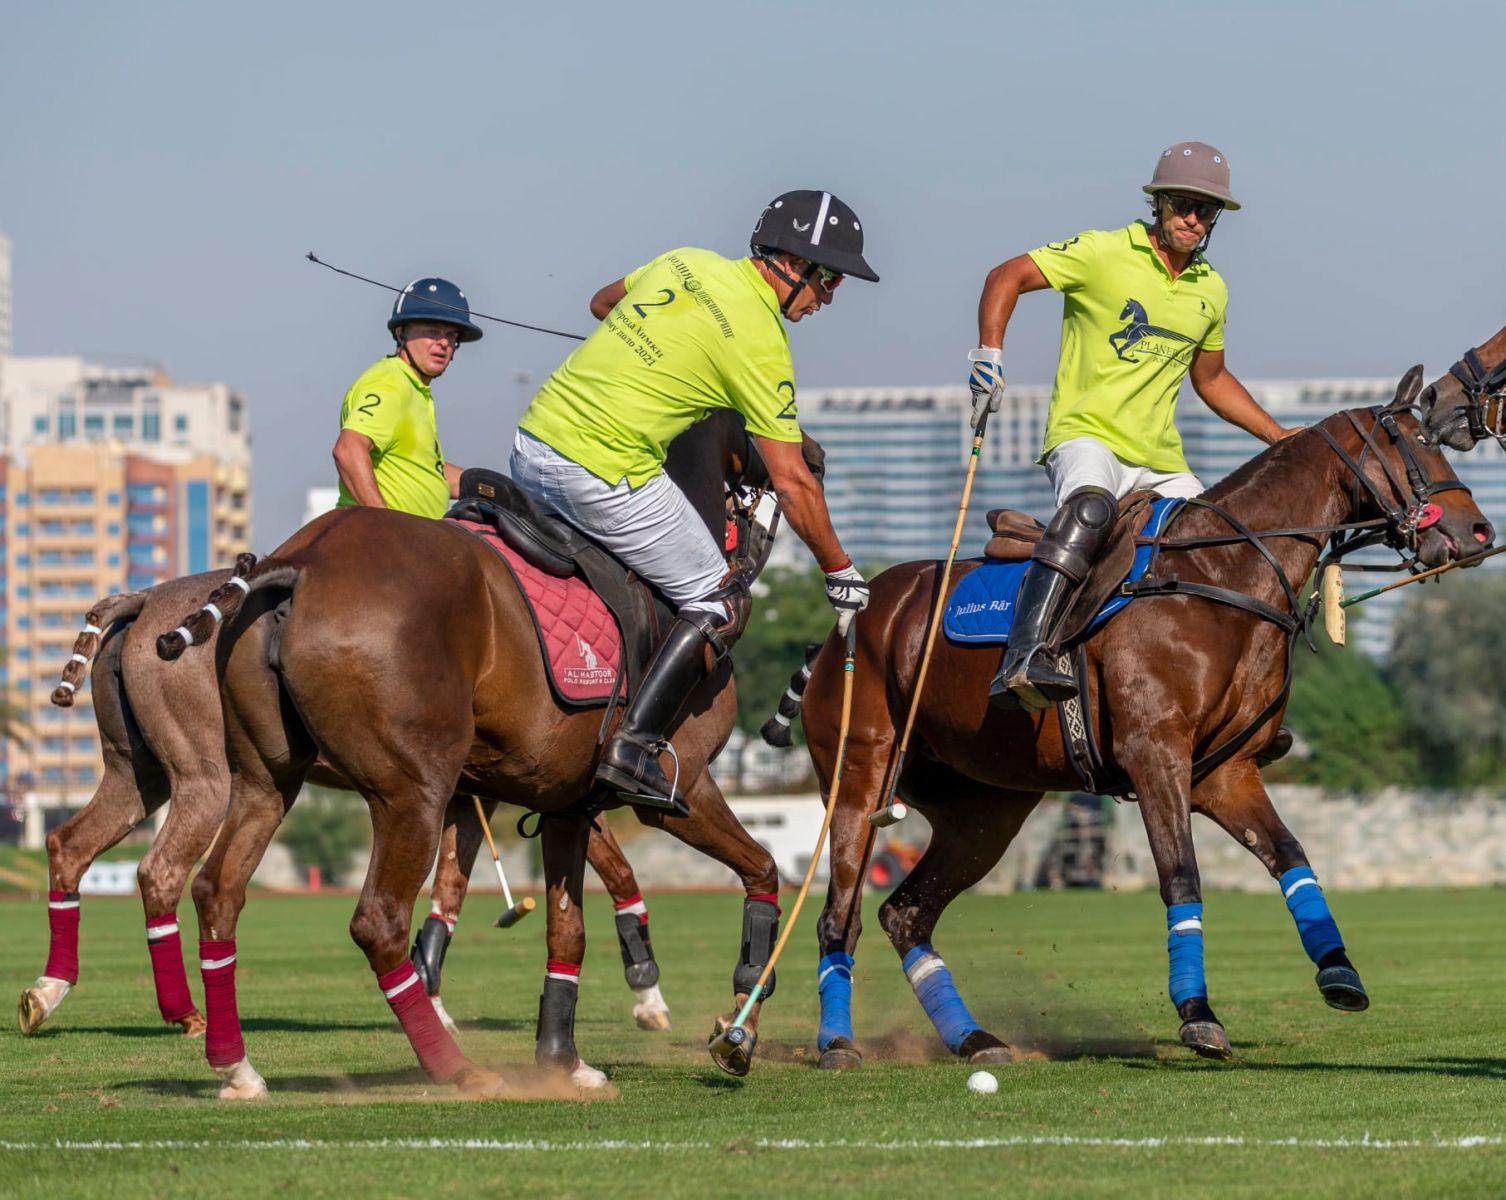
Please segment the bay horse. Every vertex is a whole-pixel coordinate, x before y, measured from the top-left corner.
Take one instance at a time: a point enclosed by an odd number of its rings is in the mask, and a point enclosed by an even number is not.
[[[1179,511],[1150,564],[1158,586],[1086,639],[1083,708],[1108,765],[1124,774],[1119,790],[1137,797],[1167,910],[1170,996],[1182,1022],[1180,1040],[1202,1056],[1230,1058],[1229,1038],[1209,1004],[1203,966],[1202,899],[1190,825],[1193,811],[1210,818],[1253,853],[1280,884],[1327,1004],[1354,1011],[1369,1001],[1299,841],[1281,822],[1261,781],[1258,758],[1277,739],[1297,633],[1312,619],[1297,597],[1327,547],[1330,559],[1379,536],[1428,565],[1479,555],[1495,533],[1441,453],[1422,444],[1410,406],[1420,387],[1421,368],[1413,368],[1386,409],[1341,412],[1274,445]],[[928,1015],[952,1053],[973,1061],[1009,1061],[1012,1052],[970,1015],[931,937],[946,905],[993,868],[1045,791],[1080,788],[1056,713],[1003,712],[989,707],[989,682],[999,662],[998,648],[955,644],[938,638],[897,792],[927,817],[934,833],[921,859],[879,910],[879,919]],[[870,845],[869,818],[887,795],[899,725],[907,713],[941,569],[935,561],[896,565],[873,579],[871,605],[859,616],[855,691],[838,807],[831,828],[831,875],[826,905],[819,921],[822,1066],[859,1066],[849,1006],[863,872]],[[823,790],[830,786],[837,751],[842,650],[832,634],[815,660],[804,699],[806,736]],[[959,563],[959,578],[978,563]]]
[[[1483,343],[1467,351],[1444,376],[1427,386],[1420,397],[1424,436],[1435,443],[1466,452],[1489,437],[1506,447],[1506,327]]]
[[[138,869],[155,990],[162,1019],[192,1037],[202,1036],[206,1022],[193,1001],[183,964],[176,909],[191,870],[209,848],[225,812],[230,777],[215,660],[209,653],[181,665],[162,662],[153,645],[160,628],[225,584],[232,572],[224,569],[166,581],[147,590],[105,597],[90,608],[52,703],[69,708],[87,673],[104,762],[101,779],[90,801],[48,836],[50,946],[43,974],[21,993],[17,1018],[22,1035],[34,1034],[58,1008],[79,976],[80,879],[95,860],[166,804],[168,813]],[[440,999],[439,966],[462,905],[482,834],[472,798],[459,795],[447,810],[432,892],[432,911],[414,953],[431,1000],[445,1025],[454,1027]],[[632,919],[618,922],[627,979],[635,994],[634,1019],[644,1029],[670,1027],[646,930],[647,911],[631,866],[603,819],[591,832],[587,858],[602,879],[617,911]],[[350,785],[326,764],[315,763],[309,782],[346,789]],[[496,801],[482,801],[489,817]]]
[[[266,1086],[247,1061],[234,992],[235,933],[248,879],[316,755],[341,772],[367,800],[373,825],[373,854],[350,929],[429,1078],[484,1092],[505,1086],[495,1074],[472,1065],[420,995],[406,950],[413,901],[434,856],[444,806],[457,790],[541,812],[549,961],[541,1007],[535,1060],[568,1071],[580,1066],[573,1035],[574,1006],[585,946],[580,904],[586,838],[595,806],[613,799],[592,793],[594,765],[609,726],[600,712],[564,709],[552,696],[529,609],[511,574],[488,544],[459,526],[377,509],[347,508],[317,519],[211,600],[227,622],[217,646],[233,777],[227,823],[193,886],[206,968],[207,1053],[228,1098],[264,1095]],[[635,815],[732,868],[746,890],[741,950],[734,976],[734,1002],[741,1005],[771,951],[777,927],[778,874],[771,856],[737,823],[707,768],[731,732],[737,704],[728,660],[693,693],[671,738],[688,818],[638,810]],[[721,545],[727,532],[727,493],[763,467],[739,415],[720,409],[693,426],[672,444],[666,468]],[[158,640],[164,658],[183,653],[183,638],[175,632]],[[195,640],[214,623],[202,610],[185,623]],[[744,1074],[752,1063],[746,1052],[728,1066]],[[807,442],[808,462],[820,448]]]

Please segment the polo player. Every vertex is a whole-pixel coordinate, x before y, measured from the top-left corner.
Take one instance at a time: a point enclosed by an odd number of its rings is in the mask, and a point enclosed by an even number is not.
[[[540,505],[603,545],[674,604],[678,614],[597,766],[596,780],[631,803],[652,809],[685,812],[683,797],[658,764],[669,731],[692,691],[728,653],[748,618],[748,580],[730,575],[721,549],[663,468],[668,445],[678,434],[714,408],[732,408],[742,414],[764,460],[786,521],[811,550],[825,575],[825,590],[843,628],[868,602],[868,586],[837,538],[819,485],[804,461],[786,322],[796,323],[829,305],[845,275],[878,281],[863,255],[864,234],[854,211],[828,191],[784,192],[765,208],[753,230],[749,257],[732,260],[706,249],[674,249],[597,291],[589,307],[601,324],[543,384],[522,418],[511,456],[511,475]]]
[[[456,285],[439,277],[425,277],[412,282],[397,296],[387,326],[396,343],[395,351],[368,367],[347,391],[341,408],[340,431],[333,453],[340,482],[339,506],[381,506],[435,519],[443,517],[457,491],[461,468],[446,462],[438,438],[431,383],[448,369],[460,344],[480,340],[484,332],[471,321],[468,300]]]
[[[1046,466],[1058,508],[1034,552],[1020,590],[1008,648],[989,694],[996,706],[1038,711],[1077,694],[1075,680],[1054,667],[1055,637],[1075,590],[1106,546],[1116,520],[1118,500],[1133,490],[1152,489],[1167,497],[1193,497],[1204,489],[1187,464],[1173,419],[1179,385],[1188,376],[1198,395],[1218,416],[1270,444],[1290,434],[1259,405],[1225,364],[1224,339],[1227,287],[1203,254],[1220,213],[1241,207],[1231,193],[1228,161],[1218,149],[1200,142],[1181,142],[1163,151],[1146,186],[1152,217],[1112,231],[1090,230],[1009,259],[989,272],[979,303],[979,347],[969,353],[974,428],[1000,405],[1004,393],[1003,338],[1020,294],[1051,287],[1065,296],[1060,353],[1040,462]]]

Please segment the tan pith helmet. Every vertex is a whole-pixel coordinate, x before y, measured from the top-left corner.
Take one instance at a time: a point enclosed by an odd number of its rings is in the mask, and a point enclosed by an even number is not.
[[[1178,143],[1163,151],[1157,162],[1152,180],[1142,190],[1151,195],[1161,191],[1175,191],[1205,195],[1222,202],[1229,211],[1238,210],[1241,206],[1230,193],[1230,173],[1227,159],[1217,148],[1201,142],[1191,141]]]

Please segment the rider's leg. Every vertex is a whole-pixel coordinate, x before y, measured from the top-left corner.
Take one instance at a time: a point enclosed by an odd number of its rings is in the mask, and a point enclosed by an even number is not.
[[[1039,711],[1058,701],[1077,695],[1073,676],[1057,671],[1046,654],[1055,650],[1056,632],[1076,590],[1109,540],[1118,513],[1114,492],[1090,484],[1070,493],[1051,521],[1033,553],[1016,602],[1016,616],[1003,661],[990,689],[990,700],[998,706]]]

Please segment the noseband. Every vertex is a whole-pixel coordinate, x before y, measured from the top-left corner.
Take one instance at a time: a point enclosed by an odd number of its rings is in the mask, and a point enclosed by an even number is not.
[[[1426,478],[1408,437],[1399,429],[1395,416],[1413,406],[1394,403],[1385,407],[1370,410],[1375,419],[1370,429],[1366,429],[1351,410],[1344,413],[1365,444],[1356,460],[1323,425],[1315,427],[1351,472],[1351,495],[1353,506],[1358,511],[1361,488],[1366,489],[1386,519],[1385,542],[1400,552],[1416,552],[1418,534],[1442,518],[1442,510],[1431,498],[1442,491],[1461,490],[1469,495],[1470,489],[1459,480],[1430,481]],[[1406,479],[1404,483],[1383,455],[1376,430],[1383,430],[1402,457]],[[1394,498],[1388,498],[1364,471],[1365,458],[1372,450],[1389,484]]]

